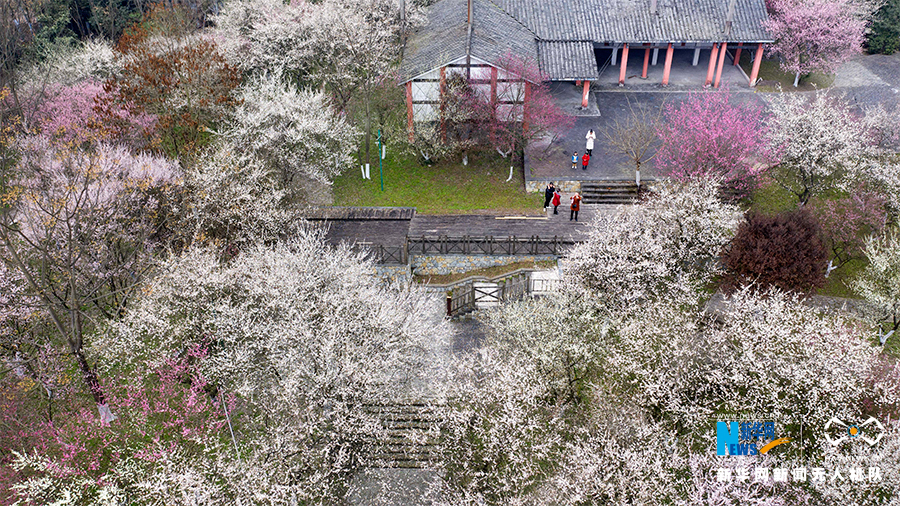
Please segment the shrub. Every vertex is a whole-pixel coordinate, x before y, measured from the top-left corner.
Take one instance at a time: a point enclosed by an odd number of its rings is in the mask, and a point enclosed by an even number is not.
[[[900,48],[900,0],[888,0],[877,12],[874,17],[870,32],[867,36],[867,51],[871,54],[892,54]]]
[[[788,291],[808,292],[825,284],[825,263],[828,258],[820,225],[810,213],[803,209],[793,211],[771,216],[750,212],[739,226],[735,237],[722,253],[722,259],[727,271],[726,284],[732,287],[743,284],[756,283],[760,289],[775,287]]]

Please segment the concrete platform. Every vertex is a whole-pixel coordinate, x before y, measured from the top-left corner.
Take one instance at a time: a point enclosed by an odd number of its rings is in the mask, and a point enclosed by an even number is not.
[[[664,103],[680,103],[688,98],[690,91],[667,90],[663,92],[642,88],[639,92],[630,90],[611,92],[596,91],[591,94],[592,104],[596,104],[598,114],[577,116],[573,127],[555,137],[532,142],[525,150],[525,170],[526,186],[530,182],[544,183],[550,181],[634,180],[635,176],[635,166],[627,156],[616,151],[608,143],[602,132],[613,126],[617,120],[624,121],[631,113],[631,108],[656,113]],[[587,170],[582,170],[580,159],[585,149],[585,134],[592,128],[597,136],[591,160]],[[752,93],[734,93],[734,102],[765,104],[764,94]],[[641,175],[643,179],[659,177],[652,161],[642,166]],[[579,161],[575,170],[571,168],[572,152],[577,152]],[[717,93],[723,90],[711,90],[700,87],[692,91],[698,93]]]

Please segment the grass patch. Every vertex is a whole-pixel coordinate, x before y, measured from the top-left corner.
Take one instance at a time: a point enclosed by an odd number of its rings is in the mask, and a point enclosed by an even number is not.
[[[371,180],[363,180],[357,167],[334,179],[335,206],[409,206],[417,208],[417,212],[425,214],[479,214],[493,211],[520,214],[541,215],[542,195],[538,193],[525,193],[521,167],[514,167],[512,181],[504,182],[509,174],[510,158],[504,159],[494,152],[472,152],[469,156],[469,166],[463,166],[458,157],[451,160],[443,160],[432,165],[421,164],[416,156],[405,154],[388,155],[384,163],[384,191],[381,190],[377,160],[370,171]]]
[[[827,279],[826,285],[817,291],[818,295],[837,297],[858,299],[860,297],[849,285],[852,280],[856,278],[860,271],[864,269],[868,263],[865,259],[852,259],[839,268],[834,270]]]
[[[531,269],[544,270],[556,267],[556,261],[548,260],[542,260],[536,262],[522,261],[509,264],[478,269],[469,271],[462,273],[456,273],[444,275],[417,275],[413,276],[414,281],[418,283],[435,284],[450,284],[472,276],[484,276],[488,278],[492,278],[510,273],[519,269]]]
[[[813,73],[807,76],[802,76],[798,87],[793,87],[794,75],[782,71],[777,60],[764,58],[760,64],[760,68],[758,78],[764,81],[757,86],[758,91],[809,91],[830,87],[834,81],[835,76],[818,73]],[[739,61],[741,67],[749,77],[752,70],[751,53],[756,52],[745,48]],[[777,86],[780,85],[781,90]]]
[[[793,210],[797,208],[798,202],[797,197],[773,180],[767,178],[762,183],[760,187],[753,192],[750,201],[750,208],[764,214],[771,215]]]

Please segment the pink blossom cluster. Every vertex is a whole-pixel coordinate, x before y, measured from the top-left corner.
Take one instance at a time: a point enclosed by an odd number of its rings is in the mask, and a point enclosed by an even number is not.
[[[787,72],[802,75],[814,72],[832,73],[845,61],[861,51],[866,25],[865,19],[858,15],[856,8],[851,0],[767,0],[770,12],[769,19],[763,23],[776,42],[769,47],[770,54],[780,57],[782,69]]]
[[[664,106],[664,120],[658,131],[662,143],[656,155],[656,166],[662,173],[675,180],[684,181],[699,178],[723,178],[727,184],[743,192],[751,190],[756,183],[756,179],[767,166],[767,159],[763,128],[760,121],[762,110],[761,106],[750,104],[735,104],[733,96],[726,91],[691,93],[685,101],[677,105],[669,103]]]
[[[123,137],[136,143],[144,142],[156,126],[156,116],[143,113],[136,113],[121,104],[114,104],[101,83],[91,80],[72,85],[53,85],[48,88],[47,97],[39,106],[36,116],[42,132],[47,135],[64,142],[73,142],[96,141],[107,138],[111,135],[119,134]]]

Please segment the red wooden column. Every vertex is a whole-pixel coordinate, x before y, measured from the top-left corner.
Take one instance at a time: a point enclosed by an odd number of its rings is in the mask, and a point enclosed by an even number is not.
[[[498,71],[496,67],[491,67],[491,101],[492,105],[496,105],[498,100],[497,91]]]
[[[623,45],[623,50],[621,60],[620,73],[618,82],[620,86],[624,86],[629,48],[627,43]]]
[[[739,43],[736,49],[733,65],[738,66],[741,55],[743,43]]]
[[[763,54],[764,46],[761,42],[757,48],[750,77],[750,86],[755,87],[758,76],[759,70]]]
[[[408,139],[410,143],[414,142],[414,115],[413,106],[412,85],[412,81],[408,81],[406,84],[406,95],[407,115],[407,119]]]
[[[650,53],[651,49],[649,47],[645,49],[645,52],[642,73],[642,79],[646,79],[648,74],[648,68]]]
[[[583,82],[583,87],[582,102],[581,107],[585,109],[588,105],[588,101],[591,81],[585,80]]]
[[[727,43],[723,42],[720,47],[715,79],[713,87],[718,89],[720,82],[725,58],[727,50]]]
[[[528,116],[525,111],[530,107],[531,91],[531,83],[528,81],[524,81],[524,96],[522,110],[522,115],[523,131],[527,132],[528,128]]]
[[[708,67],[708,71],[706,79],[704,86],[708,86],[712,83],[718,51],[718,43],[714,43],[711,52],[710,59]]]
[[[667,47],[663,78],[662,83],[663,86],[668,86],[669,82],[670,73],[673,56],[673,47],[670,42]]]

